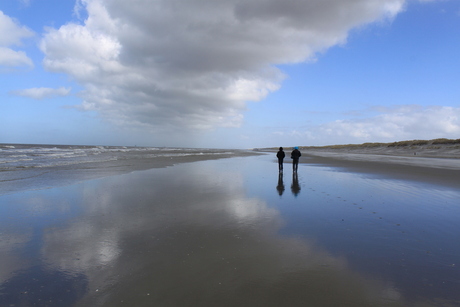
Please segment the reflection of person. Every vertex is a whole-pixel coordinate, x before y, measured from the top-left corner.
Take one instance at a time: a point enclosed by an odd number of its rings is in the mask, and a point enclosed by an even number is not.
[[[301,155],[301,153],[298,149],[298,147],[294,147],[294,149],[291,154],[291,159],[293,159],[293,171],[297,172],[299,159]]]
[[[282,171],[283,169],[283,159],[285,158],[285,154],[283,150],[283,147],[279,147],[279,151],[278,151],[276,156],[277,156],[278,159],[279,171]]]
[[[278,192],[278,193],[280,196],[284,193],[285,187],[283,181],[283,175],[281,171],[279,174],[278,180],[278,184],[276,188]]]
[[[292,184],[291,185],[291,190],[295,197],[296,196],[300,193],[300,191],[301,189],[298,180],[298,174],[297,172],[293,172]]]

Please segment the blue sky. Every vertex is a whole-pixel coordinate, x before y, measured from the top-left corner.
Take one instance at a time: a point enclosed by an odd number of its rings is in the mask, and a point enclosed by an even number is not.
[[[118,0],[4,0],[0,5],[0,143],[24,143],[246,148],[258,147],[388,142],[413,139],[460,138],[460,2],[456,0],[285,0],[253,0],[244,2],[233,0],[135,0],[130,2]]]

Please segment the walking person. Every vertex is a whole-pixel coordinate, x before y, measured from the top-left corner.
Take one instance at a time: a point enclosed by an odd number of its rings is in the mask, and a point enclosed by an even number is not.
[[[285,152],[283,151],[283,147],[279,147],[279,152],[278,150],[276,157],[277,155],[278,160],[279,170],[280,172],[283,171],[283,160],[285,157]]]
[[[291,159],[293,159],[293,171],[296,172],[297,172],[299,159],[301,155],[301,153],[298,148],[299,147],[294,147],[294,149],[291,153]]]

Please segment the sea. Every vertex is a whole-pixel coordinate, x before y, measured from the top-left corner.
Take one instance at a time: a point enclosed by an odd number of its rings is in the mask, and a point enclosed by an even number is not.
[[[163,166],[172,165],[182,159],[187,161],[225,157],[241,154],[241,150],[215,149],[158,147],[98,146],[64,145],[5,144],[0,144],[0,195],[25,189],[37,189],[72,183],[76,181],[98,178],[117,174]]]

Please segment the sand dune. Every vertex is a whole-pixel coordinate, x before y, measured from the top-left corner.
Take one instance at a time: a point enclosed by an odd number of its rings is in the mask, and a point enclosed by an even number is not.
[[[318,152],[347,153],[368,154],[381,155],[404,156],[412,156],[438,158],[460,158],[460,140],[436,139],[437,140],[424,141],[418,140],[389,143],[366,143],[358,145],[337,145],[316,147],[318,146],[303,147],[303,149],[312,152]]]

